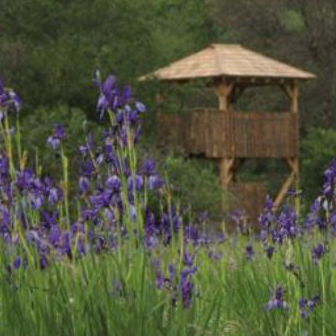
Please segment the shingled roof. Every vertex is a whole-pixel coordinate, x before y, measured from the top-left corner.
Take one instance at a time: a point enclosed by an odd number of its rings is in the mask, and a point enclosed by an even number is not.
[[[174,62],[167,66],[157,70],[147,75],[140,77],[140,81],[155,77],[160,80],[175,81],[197,78],[218,77],[222,76],[233,77],[281,79],[294,79],[305,80],[315,78],[314,74],[307,72],[252,51],[239,45],[215,44],[211,44],[206,48],[196,53]]]

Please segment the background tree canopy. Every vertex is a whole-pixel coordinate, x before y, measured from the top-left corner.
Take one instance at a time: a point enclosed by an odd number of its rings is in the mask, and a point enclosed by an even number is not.
[[[104,73],[111,72],[117,74],[120,83],[132,83],[137,93],[149,106],[145,130],[148,148],[152,144],[155,127],[153,115],[157,107],[153,100],[158,84],[140,84],[135,81],[138,76],[200,49],[213,42],[238,43],[275,58],[313,72],[319,77],[305,86],[301,98],[302,136],[306,137],[308,129],[316,127],[333,129],[336,125],[336,65],[336,10],[333,0],[268,0],[266,5],[264,0],[160,0],[153,1],[145,0],[2,0],[0,14],[0,72],[5,82],[12,86],[21,94],[25,107],[22,113],[24,131],[28,133],[34,123],[34,131],[30,135],[30,146],[35,145],[41,147],[40,151],[45,151],[45,140],[41,136],[50,126],[48,108],[52,111],[52,121],[56,119],[58,106],[62,106],[59,122],[68,124],[68,133],[71,141],[81,141],[77,134],[79,126],[74,126],[79,109],[94,123],[98,120],[94,112],[97,93],[92,87],[91,80],[94,69],[98,68]],[[304,162],[312,162],[308,155],[313,155],[316,142],[329,143],[324,136],[334,142],[336,138],[331,135],[327,133],[310,131],[309,141],[304,142]],[[201,104],[208,99],[205,95],[198,96],[196,103],[186,87],[175,92],[173,109],[182,106],[184,101]],[[246,104],[263,103],[256,92],[250,92]],[[324,166],[334,153],[327,152],[319,161]],[[316,167],[311,171],[305,169],[304,174],[316,173]],[[67,120],[67,113],[77,113]],[[47,116],[40,116],[44,110]]]

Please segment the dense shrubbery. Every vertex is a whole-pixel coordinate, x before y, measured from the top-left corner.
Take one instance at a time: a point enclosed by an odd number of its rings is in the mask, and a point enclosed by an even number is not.
[[[63,149],[66,155],[71,158],[69,172],[75,181],[79,177],[76,168],[80,162],[80,154],[78,149],[83,139],[83,134],[89,131],[93,133],[95,137],[99,136],[103,131],[103,127],[97,123],[87,119],[85,113],[78,108],[71,108],[64,106],[60,106],[52,108],[41,107],[25,117],[21,125],[21,129],[24,146],[29,158],[34,161],[29,163],[32,165],[35,160],[35,153],[38,152],[39,163],[44,173],[58,180],[61,175],[59,168],[59,161],[53,151],[50,151],[46,140],[52,131],[53,125],[57,124],[61,122],[66,131],[66,140],[63,145]]]
[[[335,157],[336,149],[336,132],[331,129],[325,130],[312,128],[308,133],[302,142],[302,164],[301,175],[302,187],[305,195],[310,201],[318,193],[322,180],[322,176],[321,172],[326,169],[331,159]]]
[[[227,202],[229,198],[226,191],[222,188],[218,182],[218,174],[213,163],[203,162],[201,160],[191,159],[188,160],[181,157],[170,155],[165,159],[164,163],[163,172],[166,172],[168,179],[170,182],[174,192],[175,200],[179,200],[183,206],[191,206],[194,212],[198,212],[207,211],[213,217],[220,216],[223,209],[223,202]]]
[[[69,161],[73,158],[66,156],[65,146],[68,130],[57,124],[45,140],[59,165],[59,179],[53,180],[30,165],[20,141],[19,120],[13,129],[10,123],[20,106],[20,99],[12,90],[4,89],[0,82],[0,134],[1,138],[0,157],[0,284],[0,321],[3,333],[10,335],[130,335],[207,335],[333,335],[336,331],[333,310],[336,300],[334,260],[335,247],[333,243],[336,231],[336,160],[325,171],[321,195],[315,200],[307,217],[301,218],[293,205],[296,195],[290,194],[284,208],[274,211],[271,199],[267,199],[264,210],[260,217],[260,233],[248,235],[239,231],[242,226],[237,217],[237,233],[228,237],[223,230],[210,233],[210,224],[205,217],[199,216],[192,222],[175,203],[169,184],[158,174],[154,161],[137,157],[135,146],[140,134],[141,120],[146,106],[135,100],[129,88],[119,90],[112,75],[104,81],[94,80],[100,91],[97,107],[99,114],[110,121],[100,141],[89,134],[79,147],[81,158],[78,168],[79,177],[73,194],[69,195]],[[154,211],[148,201],[153,196],[157,201],[160,211]],[[195,174],[202,178],[203,171],[196,169]]]

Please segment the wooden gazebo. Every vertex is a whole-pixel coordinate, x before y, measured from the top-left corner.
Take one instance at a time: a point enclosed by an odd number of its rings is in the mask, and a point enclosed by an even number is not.
[[[234,178],[235,163],[241,159],[258,158],[274,158],[286,160],[290,170],[288,176],[283,183],[275,199],[275,206],[279,205],[299,172],[299,151],[298,82],[314,78],[313,74],[285,64],[237,45],[211,44],[206,48],[143,77],[139,80],[147,80],[153,77],[166,82],[183,82],[198,78],[204,78],[211,82],[218,97],[218,109],[207,108],[195,110],[186,118],[180,116],[168,114],[160,114],[158,118],[160,136],[165,142],[169,142],[173,145],[183,146],[186,151],[192,154],[202,154],[211,159],[217,159],[219,163],[220,179],[223,186],[240,191],[253,189],[252,185],[241,186],[235,185]],[[235,103],[246,88],[257,86],[277,86],[286,93],[290,101],[290,106],[282,112],[233,112]],[[251,192],[245,198],[253,198]]]

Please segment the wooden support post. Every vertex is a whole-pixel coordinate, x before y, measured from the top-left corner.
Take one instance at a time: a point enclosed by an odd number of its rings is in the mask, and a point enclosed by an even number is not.
[[[298,103],[298,99],[299,95],[298,86],[296,82],[293,82],[291,86],[291,106],[290,111],[294,113],[298,113],[299,108]]]
[[[229,184],[233,177],[232,166],[233,168],[234,159],[220,159],[219,168],[220,172],[220,176],[219,176],[221,184],[224,187],[228,187]]]
[[[290,111],[294,113],[298,113],[299,108],[298,103],[299,92],[297,83],[294,80],[292,83],[283,85],[282,87],[290,99],[291,103],[290,104]]]
[[[228,83],[224,81],[221,81],[216,83],[216,92],[218,97],[219,103],[219,109],[224,111],[226,112],[229,110],[230,106],[230,95],[233,89],[233,83]]]
[[[295,178],[298,178],[299,174],[299,158],[298,160],[299,153],[297,153],[297,158],[287,158],[286,161],[290,169],[290,173],[283,183],[275,199],[274,204],[275,209],[280,205],[293,182],[294,182]],[[290,99],[290,112],[297,114],[299,109],[298,99],[299,95],[298,87],[297,82],[293,80],[290,84],[285,84],[281,86]],[[297,121],[297,127],[296,132],[299,133],[299,124]],[[299,147],[297,143],[297,148]]]
[[[233,83],[229,83],[223,80],[215,81],[215,87],[218,98],[219,104],[219,109],[225,113],[229,113],[230,107],[230,96],[233,91],[234,85]],[[234,161],[234,158],[223,158],[219,160],[219,176],[220,182],[222,186],[227,188],[229,184],[233,177],[233,173],[232,169]]]
[[[289,166],[291,170],[290,174],[289,175],[285,180],[282,185],[275,199],[274,203],[274,207],[276,208],[280,205],[293,182],[294,182],[295,178],[298,177],[299,169],[299,162],[298,158],[294,158],[294,159],[287,158],[286,161]]]

